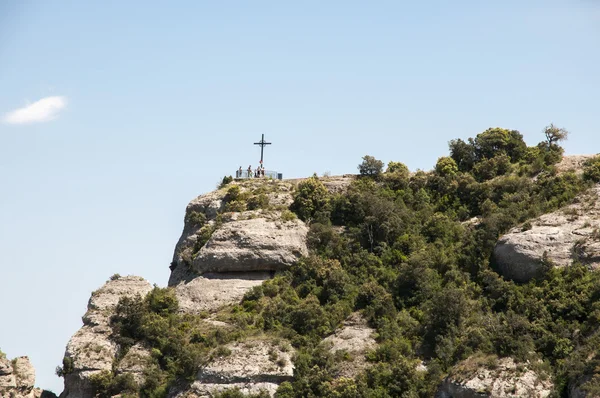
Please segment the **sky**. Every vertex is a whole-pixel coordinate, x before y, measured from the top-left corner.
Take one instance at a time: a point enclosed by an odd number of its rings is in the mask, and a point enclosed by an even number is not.
[[[569,154],[600,153],[598,130],[600,71],[600,3],[595,0],[415,1],[169,1],[0,1],[0,304],[0,348],[11,357],[29,355],[37,371],[37,385],[61,393],[62,381],[54,375],[70,336],[79,328],[90,294],[115,273],[139,275],[163,287],[167,283],[173,250],[182,229],[185,206],[195,196],[213,190],[224,175],[234,174],[237,167],[257,166],[261,150],[252,144],[263,134],[273,144],[265,149],[265,167],[291,178],[313,175],[356,173],[362,156],[369,154],[385,162],[402,161],[412,169],[431,169],[438,157],[446,155],[449,139],[472,137],[492,126],[519,130],[531,146],[542,140],[542,128],[552,122],[572,132],[564,146]]]

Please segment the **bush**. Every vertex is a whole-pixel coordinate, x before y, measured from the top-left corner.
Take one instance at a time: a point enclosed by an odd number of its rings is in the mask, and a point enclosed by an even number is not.
[[[390,161],[387,166],[386,173],[393,173],[401,176],[405,178],[409,177],[410,172],[407,166],[403,163]]]
[[[197,228],[200,228],[205,225],[206,221],[207,221],[205,213],[201,213],[196,211],[192,211],[188,213],[187,213],[184,222]]]
[[[459,170],[455,160],[450,157],[440,157],[437,162],[435,168],[436,173],[443,177],[448,176],[452,176],[456,174]]]
[[[74,370],[74,363],[72,358],[70,357],[65,356],[62,361],[62,368],[61,366],[57,366],[55,372],[58,377],[63,377],[73,372]]]
[[[320,180],[316,177],[312,177],[302,181],[298,185],[294,196],[294,200],[290,207],[291,210],[298,215],[298,217],[304,221],[310,221],[317,215],[329,212],[330,208],[329,204],[330,196],[327,190]]]
[[[584,179],[596,183],[600,182],[600,156],[596,156],[584,162],[584,171],[583,175]]]
[[[224,176],[220,185],[219,188],[222,188],[227,185],[233,181],[233,177],[231,175],[229,176]]]
[[[281,219],[283,222],[287,222],[296,220],[297,218],[296,214],[291,211],[287,210],[283,210],[281,214]]]
[[[261,193],[261,194],[250,197],[247,201],[247,206],[248,210],[265,209],[269,208],[269,198],[263,193]]]

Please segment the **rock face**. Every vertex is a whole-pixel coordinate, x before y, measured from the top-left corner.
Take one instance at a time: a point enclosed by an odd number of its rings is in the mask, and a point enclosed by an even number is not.
[[[499,239],[494,251],[494,256],[499,270],[504,277],[520,282],[526,282],[539,275],[542,270],[544,255],[551,264],[561,267],[569,265],[575,260],[592,268],[597,268],[600,264],[600,204],[598,200],[600,193],[600,186],[596,186],[586,194],[580,195],[574,203],[553,213],[546,214],[536,219],[530,221],[531,226],[514,228]]]
[[[289,182],[257,180],[230,183],[226,188],[195,198],[187,207],[183,233],[175,249],[169,285],[175,288],[180,310],[187,313],[214,313],[221,307],[239,302],[248,290],[273,277],[275,272],[286,269],[301,257],[308,254],[306,240],[308,229],[304,223],[294,217],[284,217],[284,213],[292,202],[293,185]],[[237,387],[244,393],[254,393],[266,389],[272,396],[279,384],[293,376],[293,368],[289,352],[283,350],[278,345],[266,340],[253,340],[226,346],[230,354],[217,358],[198,372],[197,380],[183,390],[170,394],[179,397],[211,397],[214,392]],[[259,209],[245,210],[245,203],[239,208],[232,205],[227,191],[236,184],[247,201],[260,195],[267,200]],[[207,318],[210,323],[218,322]]]
[[[287,210],[292,201],[293,184],[288,182],[261,180],[230,183],[225,188],[197,197],[187,207],[183,232],[175,248],[168,285],[173,288],[178,299],[180,311],[190,314],[210,314],[207,322],[227,330],[229,326],[212,318],[221,307],[239,302],[248,290],[273,277],[275,272],[286,269],[308,253],[306,242],[308,227]],[[130,373],[138,383],[143,382],[143,368],[150,353],[147,347],[135,344],[117,364],[113,363],[118,348],[111,338],[110,319],[119,300],[123,296],[146,295],[153,287],[142,278],[126,277],[109,281],[91,296],[87,312],[83,318],[84,325],[69,341],[65,355],[69,370],[65,376],[65,388],[60,398],[92,398],[93,389],[89,377],[100,372],[114,370],[116,374]],[[268,391],[272,395],[280,383],[293,377],[293,369],[290,344],[255,338],[250,341],[232,343],[218,351],[221,355],[198,371],[197,378],[192,384],[169,392],[170,396],[187,397],[210,397],[216,391],[237,387],[246,392]],[[343,189],[345,181],[332,181],[332,189]]]
[[[323,343],[329,345],[332,352],[344,351],[348,354],[348,358],[340,364],[339,377],[344,377],[353,378],[366,368],[365,354],[370,350],[375,348],[376,343],[372,336],[375,330],[369,327],[364,319],[358,313],[354,313],[345,321],[343,327],[339,329],[332,335],[324,339]]]
[[[215,311],[225,305],[240,301],[248,290],[255,286],[261,285],[263,281],[271,278],[270,272],[249,272],[245,273],[210,273],[199,276],[187,283],[181,283],[175,287],[176,295],[179,302],[179,308],[186,313],[198,313],[206,311],[211,312]]]
[[[216,392],[236,388],[245,393],[257,393],[264,389],[272,396],[281,382],[291,380],[293,376],[293,367],[291,359],[291,349],[287,343],[281,344],[276,344],[272,341],[262,340],[248,340],[227,345],[228,352],[216,359],[198,372],[197,379],[190,387],[183,392],[178,393],[176,397],[210,397]]]
[[[64,377],[64,390],[60,397],[81,398],[94,397],[89,377],[104,370],[110,371],[117,349],[115,343],[109,339],[111,331],[109,323],[115,307],[121,297],[132,297],[138,295],[145,296],[152,288],[149,282],[140,277],[128,276],[108,281],[105,285],[93,293],[88,304],[88,310],[83,317],[84,326],[74,334],[67,345],[65,356],[66,360],[72,363],[72,369]]]
[[[292,200],[292,184],[275,181],[250,181],[239,185],[242,194],[251,196],[258,192],[264,193],[268,201],[269,210],[262,209],[238,212],[227,212],[227,190],[223,189],[203,195],[193,200],[187,207],[183,233],[176,247],[171,267],[172,271],[169,281],[169,286],[175,286],[182,282],[188,282],[205,273],[275,271],[287,268],[300,257],[307,254],[306,239],[308,228],[298,219],[284,220],[281,212],[288,207]],[[198,222],[199,217],[205,222]]]
[[[302,256],[307,255],[306,240],[308,229],[303,222],[297,219],[285,222],[281,220],[281,211],[266,215],[258,213],[256,218],[244,219],[245,213],[241,213],[239,219],[233,219],[219,227],[193,260],[193,269],[200,274],[208,272],[228,272],[273,271],[286,269]]]
[[[517,364],[510,358],[498,359],[494,357],[472,357],[458,364],[442,383],[435,398],[482,398],[486,397],[501,398],[515,397],[524,398],[540,398],[549,396],[552,391],[553,385],[549,378],[542,376],[531,370],[529,364]]]
[[[25,398],[56,397],[53,393],[42,390],[38,388],[34,388],[35,382],[35,370],[30,362],[28,357],[24,356],[15,359],[11,361],[5,358],[0,357],[0,398]]]

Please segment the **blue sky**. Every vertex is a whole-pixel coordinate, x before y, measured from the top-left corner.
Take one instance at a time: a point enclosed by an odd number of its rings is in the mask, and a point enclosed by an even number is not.
[[[54,2],[22,0],[0,2],[0,299],[3,309],[0,346],[9,356],[29,355],[37,368],[37,384],[60,393],[63,383],[53,375],[70,335],[79,329],[88,298],[113,273],[140,275],[159,285],[166,285],[172,252],[182,228],[185,205],[196,195],[212,190],[223,175],[259,161],[259,149],[251,145],[264,133],[273,144],[265,150],[265,167],[283,172],[286,177],[308,176],[314,172],[353,173],[363,154],[406,163],[411,169],[430,169],[438,157],[446,154],[449,139],[472,136],[492,126],[521,130],[530,145],[542,140],[542,127],[552,122],[573,132],[565,147],[570,154],[600,153],[598,130],[600,71],[600,2],[579,0],[479,1],[230,1],[180,1],[170,2],[74,1]]]

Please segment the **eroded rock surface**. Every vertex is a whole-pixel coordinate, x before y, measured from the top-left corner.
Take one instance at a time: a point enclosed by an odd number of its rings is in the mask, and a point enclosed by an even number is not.
[[[197,273],[201,274],[208,272],[229,272],[272,271],[286,269],[302,256],[307,254],[306,239],[308,229],[301,220],[282,221],[280,211],[273,214],[249,219],[233,220],[226,222],[216,230],[206,244],[199,252],[193,261],[192,266]]]
[[[181,283],[175,287],[176,295],[179,302],[179,307],[181,311],[189,313],[198,313],[206,311],[211,312],[216,310],[225,305],[241,301],[242,298],[247,291],[253,287],[259,285],[264,281],[271,278],[270,272],[249,272],[247,273],[223,273],[205,274],[194,279],[187,283]]]
[[[500,272],[507,278],[520,282],[526,282],[542,273],[544,256],[553,265],[560,267],[570,265],[574,259],[592,268],[597,268],[600,264],[600,204],[598,200],[600,193],[600,186],[596,186],[588,192],[578,197],[576,202],[559,210],[530,221],[529,225],[514,228],[499,239],[494,251],[494,256]]]
[[[0,398],[38,398],[43,397],[47,398],[56,397],[53,393],[35,388],[35,370],[28,357],[22,356],[11,361],[5,358],[0,357]]]
[[[64,377],[64,390],[60,397],[79,398],[93,397],[93,393],[89,378],[93,375],[105,370],[110,372],[117,349],[116,344],[109,338],[111,331],[109,323],[114,310],[121,297],[132,297],[137,295],[144,296],[152,289],[152,285],[141,277],[127,276],[108,281],[103,287],[93,292],[88,304],[88,310],[83,317],[84,326],[75,333],[67,344],[65,355],[68,361],[72,361],[73,371],[67,373]]]
[[[231,184],[224,188],[201,196],[191,201],[187,207],[183,233],[176,247],[171,267],[172,271],[169,281],[169,286],[174,286],[184,282],[189,282],[198,276],[207,273],[270,271],[285,269],[307,253],[306,240],[308,229],[304,223],[298,219],[286,220],[282,215],[292,202],[293,184],[288,182],[261,180],[249,180]],[[236,185],[249,203],[252,198],[263,197],[268,202],[261,205],[266,208],[244,211],[229,211],[232,200],[228,197],[227,190]]]
[[[180,397],[210,397],[215,392],[234,388],[238,388],[247,393],[256,393],[263,389],[273,395],[280,383],[291,380],[293,376],[293,367],[291,359],[291,348],[287,342],[275,342],[267,340],[249,340],[242,342],[238,342],[227,345],[228,353],[216,359],[198,372],[197,379],[186,391],[176,395]]]
[[[547,397],[552,393],[553,385],[548,376],[539,374],[532,370],[530,364],[518,364],[510,358],[498,359],[494,357],[472,357],[458,364],[442,383],[435,398],[482,398],[486,397],[501,398],[540,398]]]
[[[348,356],[340,365],[340,371],[338,376],[353,378],[366,368],[365,354],[376,347],[376,343],[372,336],[375,330],[369,327],[366,321],[358,313],[354,313],[345,321],[343,327],[337,330],[333,335],[329,336],[323,340],[324,344],[329,345],[332,352],[344,351]]]

